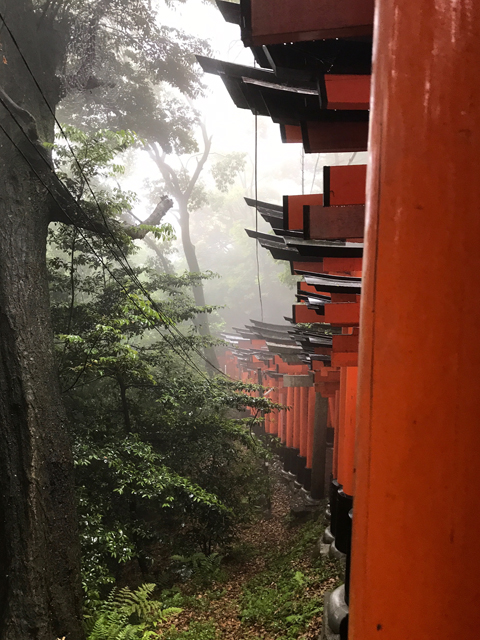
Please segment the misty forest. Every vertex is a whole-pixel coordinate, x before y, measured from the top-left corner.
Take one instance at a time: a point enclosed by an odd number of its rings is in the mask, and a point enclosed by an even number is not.
[[[165,640],[280,639],[319,637],[324,591],[340,583],[341,565],[314,552],[325,524],[318,510],[297,507],[295,491],[278,464],[279,439],[262,428],[269,415],[287,411],[259,380],[235,380],[224,372],[225,336],[252,320],[281,324],[290,313],[297,280],[286,262],[275,259],[244,232],[246,227],[273,233],[245,198],[281,204],[283,193],[316,193],[323,182],[319,154],[304,155],[298,145],[283,145],[272,121],[235,108],[218,77],[205,75],[195,56],[219,58],[254,66],[253,56],[240,40],[238,29],[224,20],[214,2],[198,0],[0,0],[0,640],[107,640],[161,638]]]

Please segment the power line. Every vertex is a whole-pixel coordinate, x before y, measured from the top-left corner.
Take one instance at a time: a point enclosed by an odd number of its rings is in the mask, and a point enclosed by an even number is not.
[[[89,248],[112,278],[132,301],[134,305],[147,320],[150,320],[143,310],[138,304],[125,287],[116,277],[102,258],[96,251],[84,233],[82,229],[77,226],[74,221],[68,213],[64,211],[65,214],[78,231]],[[11,143],[25,160],[34,174],[57,204],[60,208],[62,207],[53,191],[46,183],[27,157],[6,130],[0,122],[0,128]],[[179,353],[173,344],[160,331],[158,327],[153,327],[161,336],[174,352],[192,368],[196,370],[210,385],[212,382],[188,357],[185,353]],[[31,142],[18,121],[5,104],[0,97],[0,102],[7,110],[15,122],[30,143]],[[39,153],[40,157],[44,159],[48,167],[50,168],[45,158]],[[32,144],[33,148],[38,152],[35,146]],[[166,327],[169,330],[168,324]]]
[[[258,113],[255,109],[254,120],[255,118],[254,131],[254,135],[255,139],[254,144],[254,178],[255,200],[255,230],[258,234]],[[259,246],[259,241],[256,236],[255,243],[256,269],[259,301],[261,316],[261,320],[264,321],[263,301],[260,277]],[[254,63],[254,67],[257,68],[257,62],[255,58]]]
[[[315,182],[318,165],[319,163],[320,156],[318,153],[317,157],[314,170],[311,187],[310,188],[310,193],[313,193],[313,190]]]
[[[254,177],[255,199],[255,230],[258,235],[258,114],[255,110],[255,138],[254,161]],[[260,275],[259,248],[259,241],[257,236],[255,243],[256,264],[257,276],[258,291],[262,323],[264,321],[263,302]]]
[[[108,224],[107,220],[88,179],[75,153],[61,124],[58,120],[54,111],[48,101],[37,79],[23,53],[16,39],[0,11],[0,19],[7,30],[27,69],[43,99],[67,143],[70,152],[87,186],[102,217],[105,227],[112,238],[120,253],[126,265],[122,265],[122,260],[110,249],[115,258],[129,274],[137,285],[147,298],[154,309],[160,316],[166,318],[165,324],[169,332],[172,333],[168,323],[173,321],[158,309],[157,305],[136,275],[128,260],[120,244],[115,237]],[[192,347],[196,354],[207,363],[210,367],[226,377],[224,372],[223,372],[206,358],[196,347]],[[174,323],[172,328],[178,335],[183,336]],[[2,102],[12,117],[13,115],[6,105]],[[84,216],[89,219],[88,215],[82,210]],[[22,131],[24,129],[19,125]]]

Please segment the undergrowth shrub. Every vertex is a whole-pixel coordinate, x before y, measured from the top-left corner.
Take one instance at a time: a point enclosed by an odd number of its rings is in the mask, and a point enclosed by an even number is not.
[[[189,609],[201,612],[208,611],[211,603],[220,599],[226,595],[226,589],[211,589],[203,590],[200,597],[196,588],[192,589],[188,589],[188,592],[184,592],[177,586],[171,589],[166,589],[161,592],[161,599],[165,606],[172,607],[179,607],[183,609]]]
[[[270,631],[283,633],[282,638],[297,638],[299,634],[306,626],[311,619],[323,610],[321,598],[307,595],[307,587],[311,585],[312,580],[299,571],[291,571],[277,577],[276,583],[265,584],[265,577],[245,589],[242,600],[241,617],[242,622],[251,625],[259,625]],[[272,576],[269,574],[270,581]]]
[[[322,584],[325,580],[338,578],[338,566],[332,562],[321,558],[305,563],[305,555],[319,536],[321,526],[315,522],[309,522],[304,525],[289,550],[276,551],[266,557],[266,570],[250,579],[245,586],[240,601],[240,616],[243,624],[262,627],[274,633],[277,640],[292,640],[298,638],[313,618],[323,611],[323,597]]]
[[[156,585],[152,584],[145,584],[133,591],[126,587],[119,590],[113,589],[106,601],[100,603],[92,613],[86,616],[86,622],[87,640],[148,640],[159,637],[156,631],[160,623],[165,621],[181,612],[181,608],[173,607],[164,608],[161,602],[150,599]]]
[[[217,629],[212,621],[208,621],[206,622],[192,622],[190,625],[188,630],[180,631],[172,627],[168,631],[161,635],[162,640],[219,640],[220,637]]]
[[[177,570],[184,579],[189,578],[193,583],[204,587],[209,585],[215,581],[220,581],[226,579],[226,574],[221,565],[223,556],[215,552],[207,555],[202,552],[197,552],[188,556],[180,555],[174,555],[170,557],[174,561]]]

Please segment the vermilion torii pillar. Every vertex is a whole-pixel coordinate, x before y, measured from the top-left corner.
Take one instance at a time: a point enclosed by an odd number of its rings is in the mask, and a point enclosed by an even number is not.
[[[480,465],[480,299],[478,277],[480,270],[480,3],[473,0],[379,0],[377,5],[370,150],[372,155],[367,191],[367,244],[360,341],[359,406],[351,583],[349,640],[445,640],[480,637],[479,469]]]

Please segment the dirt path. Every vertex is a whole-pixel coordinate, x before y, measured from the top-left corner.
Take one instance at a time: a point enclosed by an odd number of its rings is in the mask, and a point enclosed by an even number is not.
[[[240,601],[244,587],[248,581],[266,570],[266,554],[288,548],[299,527],[293,529],[288,519],[293,495],[283,482],[277,481],[273,497],[270,517],[261,519],[243,531],[239,540],[239,544],[255,550],[255,555],[250,559],[237,564],[227,564],[229,575],[227,581],[212,585],[208,590],[195,592],[195,606],[186,606],[182,612],[172,623],[179,632],[188,630],[192,622],[198,623],[213,622],[219,632],[218,637],[222,640],[274,640],[285,635],[266,630],[260,626],[243,624],[240,619]],[[321,622],[321,613],[318,613],[308,626],[307,631],[297,637],[305,639],[318,638]],[[314,595],[318,596],[334,584],[337,579],[333,578],[323,582],[320,589],[316,588]],[[303,570],[301,562],[294,568]],[[305,560],[305,568],[310,561],[308,556]]]

